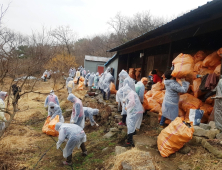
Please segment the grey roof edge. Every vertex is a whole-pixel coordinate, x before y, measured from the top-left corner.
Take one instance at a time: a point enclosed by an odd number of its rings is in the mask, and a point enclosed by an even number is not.
[[[153,33],[157,32],[161,29],[163,29],[163,28],[168,26],[168,25],[172,24],[177,21],[184,18],[185,17],[199,11],[200,9],[201,11],[203,7],[208,7],[206,6],[214,5],[216,3],[222,3],[222,1],[220,0],[211,0],[213,1],[209,1],[205,4],[201,6],[199,6],[195,9],[189,11],[191,12],[188,12],[174,19],[159,27],[148,32],[146,32],[135,38],[126,42],[126,43],[120,45],[116,47],[106,51],[109,52],[113,52],[123,49],[127,48],[131,46],[132,46],[131,43],[136,43],[133,45],[136,45],[138,43],[142,43],[140,42],[136,42],[136,41],[146,37],[147,36]]]
[[[110,60],[105,63],[104,66],[106,66],[118,56],[116,52],[110,59]]]
[[[95,56],[85,55],[85,58],[84,59],[88,61],[95,61],[106,62],[110,60],[110,57],[105,57]]]

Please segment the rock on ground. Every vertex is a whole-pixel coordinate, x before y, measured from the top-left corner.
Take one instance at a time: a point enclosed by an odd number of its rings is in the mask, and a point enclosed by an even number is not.
[[[216,129],[212,129],[212,127],[210,130],[206,130],[198,126],[194,126],[194,131],[193,135],[196,136],[202,137],[206,137],[210,139],[214,139],[216,136],[216,135],[220,133],[220,131]]]
[[[202,128],[206,130],[210,130],[211,128],[212,127],[208,124],[200,123],[199,127],[200,125],[200,128]]]
[[[211,125],[211,129],[216,129],[216,126],[214,121],[210,121],[209,124],[210,127]]]
[[[222,140],[222,133],[220,133],[216,135],[216,138]]]
[[[153,147],[157,145],[157,139],[151,138],[147,136],[143,135],[134,135],[133,138],[134,143],[136,147],[143,146]]]
[[[127,149],[125,147],[117,146],[115,148],[115,154],[118,155],[122,153],[127,151]]]
[[[190,152],[191,150],[191,148],[189,146],[185,145],[179,150],[179,153],[186,154]]]
[[[103,137],[108,139],[114,136],[116,133],[109,131],[111,132],[106,133]]]

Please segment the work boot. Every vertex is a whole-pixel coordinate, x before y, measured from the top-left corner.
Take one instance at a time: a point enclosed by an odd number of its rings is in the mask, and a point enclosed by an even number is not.
[[[67,161],[63,161],[64,166],[65,165],[67,165],[71,166],[72,165],[71,161],[69,164]]]
[[[134,135],[136,135],[137,134],[136,129],[133,134]]]
[[[82,152],[82,156],[87,156],[87,150],[84,152]]]
[[[122,146],[124,147],[135,147],[135,146],[133,142],[133,133],[129,134],[127,136],[127,143]]]
[[[126,124],[122,122],[119,122],[118,125],[122,126],[126,126]]]

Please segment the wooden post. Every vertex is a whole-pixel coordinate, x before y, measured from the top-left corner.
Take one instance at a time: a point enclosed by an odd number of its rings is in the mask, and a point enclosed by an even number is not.
[[[144,76],[144,72],[145,58],[145,54],[143,49],[143,54],[144,54],[142,58],[142,66],[141,70],[140,79]]]

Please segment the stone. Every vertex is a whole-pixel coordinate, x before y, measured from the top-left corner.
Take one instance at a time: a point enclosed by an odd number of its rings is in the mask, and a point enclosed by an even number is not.
[[[107,147],[103,149],[102,152],[106,152],[109,148],[110,147]]]
[[[147,136],[143,135],[134,135],[133,138],[134,143],[136,147],[145,146],[151,147],[152,148],[157,145],[157,139],[151,138]]]
[[[117,105],[108,105],[112,110],[118,107],[117,106]]]
[[[123,168],[123,170],[132,170],[133,169],[131,165],[127,162],[123,161],[125,162],[122,162],[121,164]]]
[[[215,136],[221,132],[217,129],[213,129],[209,130],[206,134],[206,138],[207,137],[210,139],[215,139],[213,138],[217,137]]]
[[[194,131],[193,135],[196,136],[205,136],[206,135],[208,130],[204,130],[204,129],[198,126],[194,126]]]
[[[111,112],[112,117],[115,117],[116,116],[116,112]]]
[[[103,136],[103,137],[108,139],[114,136],[115,135],[117,134],[113,132],[109,132],[107,133]]]
[[[115,118],[118,119],[122,119],[122,116],[120,115],[115,115]]]
[[[211,129],[216,129],[216,126],[214,121],[210,121],[209,124],[210,127],[211,125]]]
[[[191,148],[189,146],[185,145],[179,150],[179,153],[186,154],[188,154],[191,150]]]
[[[117,128],[110,128],[110,131],[113,132],[118,132],[121,131]]]
[[[202,128],[206,130],[210,130],[211,128],[212,127],[208,124],[200,123],[199,127],[200,125],[200,128]]]
[[[147,157],[147,160],[142,164],[144,165],[137,165],[135,168],[134,166],[130,164],[130,162],[123,161],[121,164],[123,166],[123,170],[130,170],[134,169],[147,170],[155,170],[155,167],[152,161],[152,159],[149,152],[145,152],[141,153],[142,158],[143,157]]]
[[[115,154],[118,155],[122,153],[127,151],[127,149],[125,147],[117,146],[115,148]]]
[[[220,133],[216,135],[216,138],[222,140],[222,133]]]

